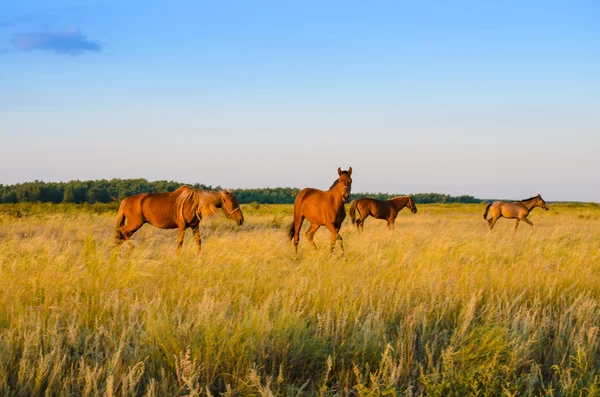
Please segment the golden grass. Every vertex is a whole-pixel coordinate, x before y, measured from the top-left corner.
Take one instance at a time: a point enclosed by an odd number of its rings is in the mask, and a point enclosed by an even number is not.
[[[132,238],[136,248],[112,248],[114,213],[34,211],[30,216],[16,217],[5,206],[0,214],[0,395],[148,395],[306,396],[451,395],[599,395],[600,376],[600,207],[593,205],[555,205],[547,212],[537,209],[530,216],[535,229],[523,224],[513,233],[514,220],[500,219],[491,234],[482,218],[484,205],[419,205],[419,214],[400,213],[394,231],[387,231],[385,222],[367,218],[364,234],[358,235],[348,221],[342,228],[347,257],[328,253],[330,234],[324,227],[314,237],[320,249],[313,251],[302,234],[297,259],[284,231],[291,219],[292,206],[243,206],[246,222],[240,229],[231,221],[217,218],[202,226],[203,252],[199,260],[189,231],[180,257],[175,256],[176,231],[162,231],[146,225]]]

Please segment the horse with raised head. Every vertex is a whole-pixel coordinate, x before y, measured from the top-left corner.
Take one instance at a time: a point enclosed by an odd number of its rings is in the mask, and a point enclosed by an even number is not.
[[[347,171],[343,171],[338,167],[338,178],[328,190],[324,191],[312,188],[306,188],[300,191],[294,202],[294,218],[289,228],[288,237],[293,241],[296,255],[298,251],[299,235],[301,226],[305,218],[311,223],[306,235],[307,239],[312,246],[316,249],[316,245],[313,240],[313,236],[320,226],[324,226],[332,233],[331,244],[331,251],[333,251],[336,241],[339,241],[342,252],[344,251],[342,237],[338,234],[342,224],[346,216],[345,205],[350,195],[352,179],[352,166]]]
[[[517,219],[514,229],[515,233],[521,220],[533,227],[533,223],[527,218],[528,214],[536,207],[540,207],[546,210],[550,209],[540,194],[525,200],[511,202],[499,201],[494,202],[486,207],[483,217],[488,223],[490,232],[499,218],[504,217],[508,219]],[[488,212],[490,212],[491,218],[487,219]]]
[[[201,240],[199,232],[199,225],[202,219],[215,213],[220,209],[240,226],[244,223],[243,214],[234,194],[229,191],[204,191],[187,186],[183,186],[173,192],[153,193],[142,193],[124,198],[121,202],[116,221],[115,237],[117,245],[127,240],[146,223],[162,229],[178,229],[178,236],[177,253],[181,249],[186,228],[191,227],[197,244],[198,256],[201,251]]]
[[[413,214],[417,213],[417,208],[413,200],[413,195],[407,196],[398,196],[384,201],[372,198],[362,198],[351,201],[349,209],[349,213],[352,224],[356,225],[358,231],[362,232],[364,228],[364,221],[368,216],[372,216],[377,219],[385,219],[390,230],[395,229],[395,220],[399,212],[405,207],[409,208]],[[356,210],[359,214],[359,218],[356,220]]]

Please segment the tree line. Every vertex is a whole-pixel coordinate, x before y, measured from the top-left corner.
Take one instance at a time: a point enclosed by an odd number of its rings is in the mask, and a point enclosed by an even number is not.
[[[150,182],[145,179],[139,178],[137,179],[121,179],[60,182],[50,182],[36,181],[10,185],[0,185],[0,203],[16,203],[27,202],[92,204],[113,202],[134,194],[156,192],[173,191],[180,187],[183,183],[172,181],[156,181]],[[292,204],[300,189],[286,187],[284,188],[269,188],[235,189],[233,191],[241,204],[253,203],[268,204]],[[480,203],[484,201],[469,195],[455,196],[437,193],[413,193],[414,201],[419,204],[436,203]],[[383,200],[394,197],[401,194],[369,193],[353,193],[350,197],[350,201],[360,197],[371,197]],[[222,190],[220,186],[203,185],[197,183],[189,186],[205,190]]]

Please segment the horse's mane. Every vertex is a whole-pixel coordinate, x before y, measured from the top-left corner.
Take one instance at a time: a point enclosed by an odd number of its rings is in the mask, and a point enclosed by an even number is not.
[[[396,196],[392,198],[385,200],[388,201],[393,201],[399,199],[405,198],[408,199],[412,197],[411,195],[405,195],[403,196]]]
[[[539,198],[538,197],[537,195],[532,197],[531,197],[527,199],[521,200],[520,201],[520,202],[524,202],[529,201],[535,199]]]
[[[338,179],[336,179],[336,180],[329,189],[331,189],[336,186],[339,183],[339,176]],[[341,171],[343,172],[339,175],[341,178],[341,175],[345,174],[348,175],[348,171]]]
[[[219,193],[217,192],[206,191],[193,188],[188,186],[184,186],[180,195],[176,201],[176,205],[177,217],[183,221],[185,211],[190,210],[200,219],[211,215],[217,212],[217,208],[215,204],[215,196]]]

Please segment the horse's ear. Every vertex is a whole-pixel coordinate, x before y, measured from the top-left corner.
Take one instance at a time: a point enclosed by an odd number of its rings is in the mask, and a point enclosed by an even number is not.
[[[537,193],[539,194],[537,196],[541,198],[541,194]]]
[[[348,175],[351,176],[352,174],[352,167],[349,167],[348,171]]]
[[[341,176],[342,172],[341,168],[339,166],[338,168],[338,175]]]
[[[221,199],[224,199],[230,195],[230,191],[229,189],[225,189],[219,192],[220,194]]]

